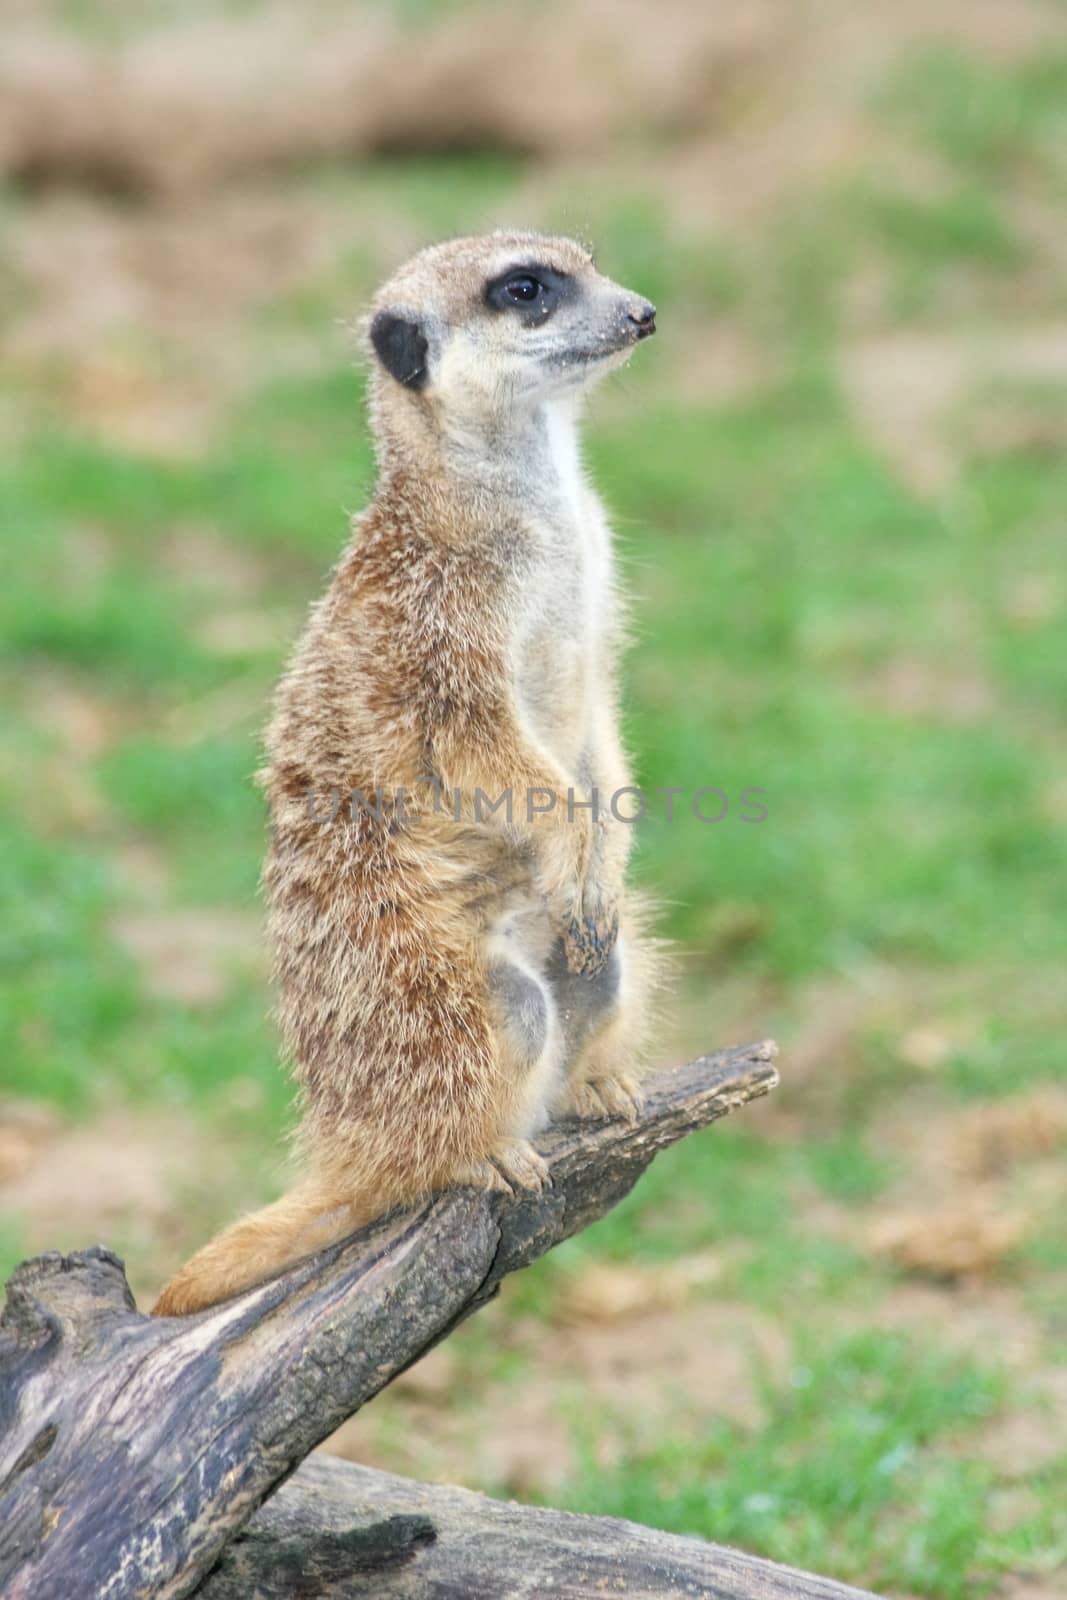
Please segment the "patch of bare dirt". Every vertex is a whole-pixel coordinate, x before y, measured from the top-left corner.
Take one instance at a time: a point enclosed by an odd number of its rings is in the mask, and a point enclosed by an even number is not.
[[[890,1192],[859,1214],[833,1211],[823,1225],[875,1257],[891,1263],[915,1279],[964,1288],[983,1287],[989,1291],[1031,1271],[1022,1248],[1060,1213],[1067,1198],[1067,1178],[1060,1155],[1067,1135],[1067,1104],[1061,1091],[1045,1088],[964,1108],[939,1101],[933,1084],[925,1095],[914,1090],[877,1122],[875,1138],[901,1171]],[[929,1070],[934,1074],[942,1059],[939,1050]]]
[[[237,975],[261,971],[263,960],[260,920],[256,913],[212,908],[159,911],[124,910],[113,920],[112,933],[140,964],[149,993],[193,1007],[209,1007],[224,999]]]
[[[992,686],[973,665],[967,670],[947,671],[943,664],[927,661],[911,656],[895,656],[860,686],[865,699],[896,716],[926,718],[955,725],[985,720],[994,708],[995,700]]]
[[[56,1117],[33,1106],[17,1107],[5,1106],[5,1126],[23,1130],[25,1145],[21,1159],[6,1168],[0,1189],[0,1207],[26,1220],[34,1239],[48,1237],[51,1247],[62,1247],[77,1235],[79,1244],[123,1221],[132,1213],[143,1219],[165,1220],[173,1203],[173,1182],[198,1163],[203,1134],[199,1126],[178,1117],[146,1118],[127,1111],[113,1111],[82,1126],[67,1127]]]
[[[973,1455],[992,1464],[1001,1480],[1024,1480],[1052,1464],[1062,1452],[1067,1441],[1067,1373],[1061,1367],[1046,1369],[1032,1375],[1027,1408],[1004,1413],[985,1427],[973,1444]]]
[[[691,128],[677,149],[663,151],[657,169],[663,195],[677,217],[750,224],[785,199],[803,196],[810,186],[900,164],[901,146],[876,126],[865,105],[894,62],[906,53],[928,47],[956,47],[997,62],[1011,62],[1026,58],[1059,34],[1051,9],[1031,0],[1008,7],[995,0],[972,5],[956,0],[933,7],[916,0],[879,8],[858,7],[845,0],[796,0],[779,8],[771,46],[763,51],[746,74],[721,93],[713,122]]]
[[[657,1430],[661,1427],[663,1393],[671,1395],[682,1411],[701,1418],[724,1417],[744,1425],[753,1425],[761,1415],[756,1368],[781,1371],[789,1355],[788,1335],[782,1325],[744,1304],[706,1302],[693,1304],[681,1311],[659,1311],[609,1324],[597,1323],[556,1333],[564,1366],[573,1369],[583,1393],[606,1405],[625,1396],[625,1403]]]
[[[25,680],[22,698],[23,710],[30,722],[55,739],[67,755],[80,762],[91,761],[104,753],[129,726],[129,718],[113,698],[107,698],[90,688],[83,679],[79,679],[55,666],[41,667]]]
[[[467,1392],[453,1354],[434,1351],[370,1408],[348,1421],[325,1445],[328,1451],[361,1461],[445,1477],[452,1481],[498,1486],[516,1495],[556,1484],[574,1467],[574,1422],[583,1415],[595,1414],[605,1466],[622,1455],[627,1439],[651,1441],[666,1431],[697,1427],[716,1416],[751,1427],[761,1416],[757,1374],[782,1370],[788,1358],[789,1338],[780,1325],[741,1304],[696,1303],[572,1325],[542,1324],[506,1329],[507,1340],[522,1347],[530,1365],[520,1381],[496,1382],[473,1394]]]
[[[242,657],[267,650],[281,654],[288,648],[299,626],[300,610],[290,605],[267,605],[263,598],[272,576],[265,561],[255,553],[204,528],[181,525],[170,528],[158,547],[157,559],[165,579],[195,592],[202,601],[192,628],[199,644],[221,657]],[[265,714],[262,687],[230,683],[202,701],[175,709],[169,724],[174,736],[184,741],[205,736],[250,717],[261,719]]]
[[[278,4],[245,17],[201,16],[106,43],[27,17],[9,26],[0,74],[0,167],[32,183],[88,182],[106,190],[187,190],[247,171],[379,150],[491,147],[565,158],[652,131],[677,137],[745,126],[720,173],[719,191],[749,196],[777,169],[798,177],[798,160],[833,169],[856,144],[855,92],[897,51],[926,41],[953,42],[1003,61],[1034,51],[1054,32],[1055,20],[1037,0],[928,6],[909,0],[877,13],[832,0],[751,0],[743,7],[707,7],[680,0],[652,5],[650,0],[583,0],[550,8],[532,34],[513,5],[461,11],[411,30],[379,10],[311,15]]]
[[[908,1162],[908,1178],[896,1197],[904,1210],[908,1197],[921,1193],[936,1205],[959,1193],[995,1195],[1026,1178],[1039,1197],[1043,1187],[1034,1181],[1043,1172],[1067,1181],[1067,1169],[1060,1158],[1067,1135],[1067,1098],[1057,1085],[1045,1085],[1008,1095],[1000,1094],[967,1106],[939,1094],[936,1075],[958,1045],[982,1033],[982,1014],[977,1008],[971,1018],[961,1015],[957,1005],[945,1005],[945,1018],[907,1028],[897,1049],[914,1048],[919,1040],[932,1055],[920,1064],[928,1079],[922,1090],[914,1082],[898,1102],[886,1107],[873,1130],[879,1144],[888,1152],[899,1152]],[[1025,1005],[1026,992],[1004,999]],[[1033,987],[1036,1006],[1041,1001],[1041,984]]]
[[[779,374],[774,362],[743,328],[731,322],[718,322],[707,326],[699,341],[694,341],[681,330],[668,330],[666,367],[673,403],[681,405],[694,401],[704,404],[722,404],[771,385]]]
[[[718,1257],[710,1255],[692,1255],[680,1261],[654,1265],[643,1264],[593,1263],[571,1279],[560,1294],[555,1310],[556,1318],[567,1325],[586,1326],[613,1323],[654,1312],[679,1308],[691,1300],[694,1289],[714,1282],[721,1275],[722,1264]]]
[[[41,832],[52,834],[98,834],[106,828],[111,813],[95,776],[94,763],[126,733],[135,719],[128,704],[102,694],[62,666],[53,664],[19,676],[11,690],[21,718],[49,741],[41,753],[11,763],[9,785],[18,802]]]
[[[921,1023],[907,1030],[897,1043],[897,1054],[905,1064],[924,1072],[935,1072],[944,1066],[967,1038],[968,1032],[966,1025],[957,1021],[951,1022],[937,1021]]]
[[[1021,1163],[1053,1158],[1067,1145],[1067,1093],[1052,1087],[1007,1099],[988,1102],[974,1107],[961,1116],[955,1132],[953,1155],[956,1168],[967,1177],[982,1179],[1000,1177]]]
[[[900,1281],[878,1305],[878,1325],[925,1337],[933,1336],[949,1348],[982,1361],[992,1361],[1020,1374],[1032,1375],[1041,1365],[1044,1353],[1041,1327],[1028,1309],[1022,1291],[1014,1285],[997,1282],[961,1282],[950,1284],[920,1279]]]
[[[870,964],[851,973],[847,982],[840,979],[820,980],[808,986],[800,1002],[793,1026],[786,1034],[790,1080],[809,1093],[812,1078],[843,1071],[863,1053],[862,1037],[875,1021],[896,1006],[906,976],[887,966]]]
[[[44,196],[13,214],[5,231],[5,264],[19,290],[17,310],[3,325],[4,354],[10,370],[75,418],[87,432],[140,453],[164,457],[192,457],[210,447],[220,415],[263,376],[258,344],[242,323],[257,307],[309,281],[339,258],[359,221],[293,188],[282,194],[246,189],[140,209],[69,193]],[[351,340],[339,329],[326,328],[322,340],[271,340],[271,368],[298,369],[321,358],[324,339],[339,363],[351,359]]]
[[[1026,1235],[1026,1218],[1005,1209],[998,1196],[965,1191],[935,1206],[881,1213],[864,1230],[869,1251],[912,1273],[944,1281],[979,1281],[987,1278],[1008,1262]]]
[[[1053,1575],[1050,1579],[1033,1579],[1021,1576],[1014,1576],[996,1590],[996,1600],[1063,1600],[1064,1590],[1064,1582]]]
[[[754,1023],[731,1031],[726,1037],[748,1037],[772,1023],[782,1047],[782,1083],[774,1095],[748,1109],[747,1117],[757,1119],[761,1132],[775,1139],[796,1140],[820,1136],[838,1124],[843,1103],[874,1068],[879,1041],[898,1032],[906,1023],[931,1005],[926,975],[871,960],[855,967],[846,976],[815,980],[791,996],[784,1016],[782,997],[766,989],[751,996]]]
[[[164,853],[146,841],[128,837],[108,850],[108,859],[115,877],[119,894],[124,900],[156,906],[166,901],[171,890],[171,874]]]
[[[1024,443],[1027,430],[1049,429],[1053,423],[1030,408],[1010,412],[1011,423],[1006,422],[1005,401],[995,398],[998,386],[1062,379],[1067,366],[1067,331],[1058,324],[998,328],[995,336],[966,334],[959,331],[893,330],[854,339],[843,347],[842,382],[858,421],[906,479],[921,492],[937,491],[953,480],[964,449],[989,451],[1013,447],[1012,427]],[[972,413],[965,427],[959,426],[965,405]]]
[[[216,611],[202,619],[195,629],[195,636],[201,645],[220,657],[243,657],[249,654],[268,650],[283,653],[291,643],[299,628],[299,619],[289,607],[276,608],[230,608]]]
[[[957,335],[895,330],[891,333],[855,341],[845,347],[842,381],[857,420],[909,482],[924,492],[943,487],[951,478],[955,459],[945,429],[945,420],[966,394],[972,371]]]
[[[72,746],[55,748],[27,761],[23,750],[17,760],[9,762],[8,791],[16,810],[33,817],[34,828],[43,836],[99,836],[106,831],[110,818],[110,811],[94,775],[90,759]],[[65,732],[49,727],[49,732],[60,731],[59,746],[65,737],[82,738],[89,742],[101,736],[102,729],[94,725],[90,717],[75,733],[74,722],[87,707],[76,707],[72,701],[66,708],[72,724]]]
[[[653,8],[639,0],[558,6],[532,32],[512,6],[456,13],[416,31],[399,26],[383,11],[362,9],[310,28],[304,15],[278,4],[249,16],[184,22],[109,46],[46,28],[9,29],[0,75],[0,168],[27,182],[88,182],[106,190],[186,190],[258,168],[375,151],[491,147],[528,152],[567,154],[645,129],[684,129],[703,124],[775,37],[785,12],[775,0],[753,0],[744,8],[697,7],[678,0]]]
[[[165,459],[194,459],[210,441],[213,412],[211,392],[203,382],[198,386],[161,374],[151,359],[130,350],[96,348],[72,359],[66,366],[59,399],[65,413],[89,436],[105,440],[133,453]]]
[[[39,1150],[53,1140],[61,1124],[58,1114],[52,1107],[33,1101],[2,1100],[0,1104],[0,1186],[12,1184],[25,1175],[33,1166]]]
[[[0,1213],[11,1219],[28,1254],[48,1249],[74,1250],[100,1239],[134,1251],[142,1285],[157,1286],[159,1275],[151,1265],[158,1253],[168,1254],[164,1241],[182,1233],[179,1195],[194,1173],[225,1171],[225,1157],[217,1140],[200,1121],[171,1108],[166,1115],[112,1110],[79,1126],[69,1126],[56,1116],[31,1105],[7,1103],[0,1121]]]
[[[262,559],[254,552],[206,528],[186,524],[170,525],[157,548],[156,557],[165,576],[201,588],[213,597],[248,602],[257,598],[264,590],[268,576]]]
[[[127,1262],[129,1280],[140,1304],[151,1300],[168,1274],[229,1217],[268,1197],[271,1183],[283,1184],[283,1153],[242,1132],[242,1115],[259,1109],[263,1090],[253,1079],[235,1079],[217,1102],[217,1114],[210,1120],[171,1106],[164,1110],[109,1109],[76,1126],[34,1101],[0,1101],[0,1215],[9,1220],[28,1256],[51,1248],[70,1252],[99,1240],[119,1250]]]
[[[968,419],[966,437],[969,454],[978,458],[1010,456],[1033,460],[1061,459],[1067,451],[1067,420],[1055,410],[1029,402],[1021,397],[1005,395],[989,399],[974,418]],[[1030,631],[1047,623],[1062,606],[1055,580],[1044,580],[1042,593],[1038,592],[1039,577],[1035,575],[1027,590],[1019,586],[1017,600],[1013,595],[1005,609],[1006,620],[1020,631]]]

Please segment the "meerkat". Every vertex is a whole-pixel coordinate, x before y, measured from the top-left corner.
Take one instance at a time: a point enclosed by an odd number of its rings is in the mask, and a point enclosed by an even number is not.
[[[606,516],[582,469],[576,424],[583,395],[655,331],[655,306],[600,274],[586,249],[566,238],[502,231],[438,244],[413,257],[378,293],[364,325],[370,368],[370,414],[378,465],[375,493],[309,622],[276,695],[264,776],[272,833],[264,878],[279,1023],[300,1091],[303,1180],[279,1201],[239,1221],[194,1256],[162,1291],[155,1314],[186,1314],[233,1296],[391,1209],[455,1184],[539,1189],[548,1174],[531,1138],[554,1117],[636,1116],[657,956],[645,901],[625,882],[632,827],[618,796],[631,782],[619,729],[618,672],[625,627]]]

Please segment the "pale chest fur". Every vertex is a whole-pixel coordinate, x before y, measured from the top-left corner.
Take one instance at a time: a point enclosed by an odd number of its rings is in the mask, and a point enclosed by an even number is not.
[[[601,506],[582,474],[573,420],[567,413],[550,412],[547,419],[546,492],[539,497],[527,521],[527,566],[513,607],[514,687],[520,715],[531,731],[570,770],[576,772],[608,664],[606,645],[614,626],[614,578],[610,535]]]

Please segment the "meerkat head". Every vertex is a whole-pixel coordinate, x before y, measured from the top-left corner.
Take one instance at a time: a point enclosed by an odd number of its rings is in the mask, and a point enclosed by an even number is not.
[[[503,414],[586,388],[627,359],[636,345],[655,331],[655,306],[597,272],[589,252],[571,239],[527,233],[499,233],[452,240],[426,249],[401,268],[376,296],[367,330],[378,369],[378,394],[405,394],[433,413],[461,422],[501,420]]]

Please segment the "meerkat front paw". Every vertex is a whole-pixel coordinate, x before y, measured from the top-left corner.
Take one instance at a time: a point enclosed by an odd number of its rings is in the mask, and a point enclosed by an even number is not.
[[[559,1106],[559,1115],[594,1120],[620,1118],[632,1122],[638,1118],[643,1104],[643,1096],[639,1084],[629,1074],[619,1073],[570,1083]]]
[[[459,1170],[453,1177],[453,1184],[460,1186],[467,1186],[511,1194],[524,1189],[539,1192],[551,1186],[552,1181],[548,1165],[529,1140],[517,1139],[500,1139],[491,1149],[483,1161],[472,1163]]]
[[[580,911],[576,911],[570,918],[563,932],[564,950],[568,969],[571,973],[594,977],[603,972],[616,945],[619,929],[619,914],[617,901],[599,896],[592,900],[587,896]]]

